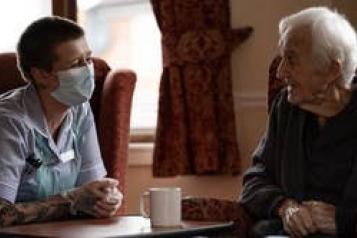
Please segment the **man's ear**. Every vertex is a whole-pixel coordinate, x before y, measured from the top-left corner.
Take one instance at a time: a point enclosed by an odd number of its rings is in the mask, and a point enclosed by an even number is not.
[[[333,81],[337,80],[337,82],[341,80],[342,74],[342,65],[340,61],[338,60],[333,60],[330,65],[329,69],[329,73],[331,76],[331,81]]]

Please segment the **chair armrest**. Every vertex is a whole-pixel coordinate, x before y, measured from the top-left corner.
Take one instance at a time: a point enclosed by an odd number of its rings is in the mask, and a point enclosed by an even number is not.
[[[252,223],[251,219],[248,214],[242,206],[236,201],[225,200],[221,199],[207,198],[192,197],[182,198],[182,215],[183,219],[188,220],[211,221],[234,221],[234,225],[233,232],[236,237],[246,237],[249,229]]]
[[[119,188],[124,195],[124,202],[125,204],[126,192],[126,175],[128,155],[130,124],[130,118],[132,99],[136,81],[136,76],[134,72],[129,70],[116,70],[110,72],[104,82],[102,91],[100,116],[99,116],[98,137],[105,166],[109,176],[120,180]],[[123,205],[123,211],[125,206]]]

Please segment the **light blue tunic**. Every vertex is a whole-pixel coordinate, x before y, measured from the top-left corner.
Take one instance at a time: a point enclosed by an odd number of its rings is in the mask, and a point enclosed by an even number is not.
[[[96,131],[93,116],[88,102],[78,106],[70,108],[60,129],[56,143],[52,138],[35,88],[30,84],[0,96],[0,197],[12,202],[21,202],[41,200],[85,183],[104,177],[106,173],[102,160],[98,144]]]

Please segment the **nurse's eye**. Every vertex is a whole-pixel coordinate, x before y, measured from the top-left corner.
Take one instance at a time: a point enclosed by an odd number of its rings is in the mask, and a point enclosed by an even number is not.
[[[74,68],[82,66],[80,61],[78,60],[79,61],[74,61],[70,66],[70,68]]]
[[[91,57],[87,57],[85,60],[87,64],[92,63],[93,62],[93,58]]]

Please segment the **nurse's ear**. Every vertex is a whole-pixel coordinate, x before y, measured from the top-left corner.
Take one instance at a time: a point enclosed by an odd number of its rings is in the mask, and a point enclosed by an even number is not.
[[[59,84],[57,77],[51,72],[46,71],[46,70],[35,67],[32,67],[30,70],[31,75],[38,90],[47,90],[50,92],[51,92],[57,88]]]

